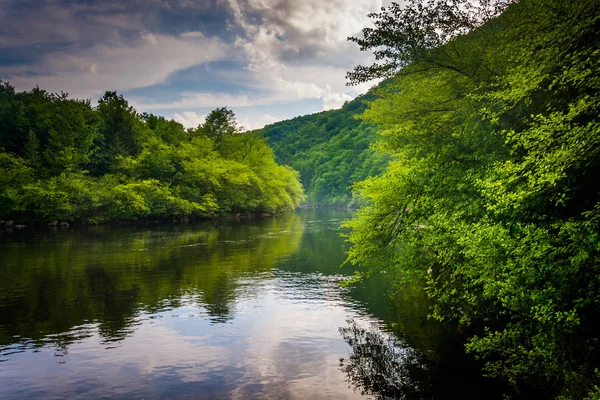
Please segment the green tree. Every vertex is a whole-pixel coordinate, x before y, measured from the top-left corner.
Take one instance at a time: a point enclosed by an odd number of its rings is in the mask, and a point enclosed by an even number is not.
[[[0,217],[35,222],[46,222],[57,220],[101,222],[120,220],[207,217],[228,213],[252,213],[275,212],[295,207],[304,199],[302,188],[294,171],[275,162],[273,153],[264,140],[256,134],[242,134],[236,124],[233,112],[225,108],[215,110],[198,132],[193,130],[187,131],[177,122],[148,114],[139,116],[123,97],[108,91],[95,109],[91,107],[90,102],[71,99],[65,94],[50,94],[38,88],[17,94],[9,84],[2,84],[0,95],[0,170],[5,178],[0,181]]]
[[[204,123],[198,128],[198,132],[204,134],[216,143],[220,143],[224,139],[242,131],[238,125],[234,113],[226,107],[221,108],[218,108],[210,112],[206,118]]]
[[[600,238],[600,197],[593,177],[599,174],[600,128],[597,111],[600,99],[600,72],[596,40],[600,18],[598,2],[523,0],[506,8],[503,14],[464,35],[440,42],[418,58],[407,57],[402,71],[378,91],[364,118],[379,127],[379,147],[394,158],[383,175],[358,184],[355,189],[371,203],[346,225],[351,228],[349,261],[370,267],[358,271],[358,279],[387,270],[406,280],[420,280],[435,303],[431,314],[440,320],[457,320],[468,338],[466,349],[486,362],[485,373],[508,380],[518,390],[531,390],[549,397],[580,399],[593,392],[600,355],[597,349],[598,331],[594,322],[600,314]],[[364,40],[375,48],[381,36],[392,42],[396,33],[400,42],[406,38],[387,25]],[[397,23],[412,36],[406,21]],[[386,71],[371,70],[365,79]]]
[[[69,100],[65,94],[51,100],[47,107],[47,113],[42,117],[46,120],[45,133],[46,143],[43,153],[46,165],[51,174],[56,175],[66,170],[71,171],[85,168],[89,164],[96,149],[93,145],[98,136],[99,119],[90,106],[89,101]]]
[[[113,91],[107,91],[98,102],[97,110],[102,122],[100,129],[100,134],[96,143],[99,149],[95,162],[97,166],[92,171],[101,174],[107,171],[115,157],[137,156],[141,150],[143,141],[145,137],[144,127],[137,113],[122,96]]]
[[[141,117],[143,121],[145,121],[149,129],[164,142],[173,145],[190,139],[190,135],[181,124],[173,120],[168,120],[164,117],[151,114],[144,113]]]
[[[0,80],[0,141],[5,150],[12,153],[20,154],[28,138],[27,122],[25,116],[25,105],[20,100],[15,92],[14,88],[7,82]]]
[[[419,63],[427,64],[427,68],[440,67],[462,72],[456,65],[457,60],[455,46],[462,36],[469,32],[490,30],[488,24],[517,0],[410,0],[402,3],[393,2],[388,8],[382,8],[381,13],[372,13],[368,15],[373,21],[374,27],[363,28],[362,37],[349,37],[348,40],[357,43],[362,51],[373,51],[376,62],[369,66],[358,66],[352,71],[346,74],[351,85],[369,81],[373,79],[393,77],[406,66]]]
[[[356,118],[366,107],[365,102],[374,97],[369,93],[344,104],[343,108],[300,117],[266,126],[258,132],[267,139],[279,162],[290,165],[299,172],[309,203],[314,205],[357,206],[361,200],[350,193],[353,184],[383,171],[389,159],[387,154],[375,151],[370,146],[375,140],[375,127]]]

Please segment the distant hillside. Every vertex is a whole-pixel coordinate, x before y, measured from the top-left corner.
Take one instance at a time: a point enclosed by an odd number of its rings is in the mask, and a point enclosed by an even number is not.
[[[378,175],[384,170],[389,158],[387,155],[375,152],[369,147],[375,138],[375,127],[355,118],[367,108],[363,100],[372,100],[372,95],[366,94],[346,103],[341,109],[327,111],[299,117],[266,126],[261,131],[274,151],[278,162],[288,165],[299,171],[309,204],[317,205],[350,206],[358,205],[358,200],[351,195],[351,185],[368,177]]]

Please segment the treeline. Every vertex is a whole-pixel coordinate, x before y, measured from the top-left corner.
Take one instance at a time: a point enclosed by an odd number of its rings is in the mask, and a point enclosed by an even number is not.
[[[351,186],[355,183],[379,174],[384,170],[389,158],[387,154],[375,152],[370,146],[374,141],[376,130],[374,126],[354,118],[363,112],[366,107],[364,102],[372,97],[368,94],[346,103],[340,110],[334,110],[298,117],[266,126],[260,132],[267,139],[279,162],[291,166],[299,172],[305,189],[308,203],[315,205],[340,206],[358,206],[362,201],[352,194]]]
[[[26,222],[81,221],[96,223],[119,220],[207,217],[225,213],[250,213],[273,212],[297,206],[304,198],[297,172],[288,167],[276,164],[272,151],[258,134],[240,132],[233,113],[224,107],[210,113],[203,124],[194,129],[186,129],[177,122],[150,114],[138,114],[122,96],[108,91],[93,108],[89,101],[71,99],[65,94],[52,94],[38,88],[25,92],[17,92],[6,82],[0,81],[0,218]]]
[[[457,321],[467,339],[466,350],[485,363],[485,374],[511,382],[516,394],[541,398],[600,399],[600,324],[600,112],[600,2],[584,0],[454,1],[431,1],[426,8],[418,1],[408,1],[406,7],[395,4],[373,16],[374,27],[365,29],[362,37],[353,39],[365,50],[374,50],[378,64],[358,67],[347,75],[354,82],[393,76],[390,83],[375,91],[376,98],[364,114],[364,120],[378,126],[378,144],[394,159],[383,174],[360,183],[356,190],[370,202],[349,224],[350,262],[371,267],[357,271],[359,280],[385,270],[401,278],[400,289],[405,282],[420,282],[435,303],[432,314],[436,319]]]

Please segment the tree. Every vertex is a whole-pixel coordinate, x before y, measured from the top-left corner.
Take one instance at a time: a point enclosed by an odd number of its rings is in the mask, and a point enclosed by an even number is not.
[[[217,143],[221,142],[224,138],[229,137],[241,132],[242,128],[238,126],[234,112],[225,107],[218,108],[210,112],[205,121],[199,128],[198,131],[203,133]]]
[[[115,157],[137,156],[141,150],[143,141],[145,134],[143,131],[145,127],[141,123],[140,117],[134,109],[122,96],[113,91],[107,91],[98,102],[97,110],[102,122],[100,129],[100,134],[96,144],[99,148],[95,162],[96,166],[92,171],[100,174],[107,171],[110,166],[114,161]]]
[[[93,109],[88,101],[69,99],[67,94],[52,94],[38,88],[18,94],[9,84],[0,83],[0,171],[4,179],[0,179],[0,218],[34,222],[46,222],[58,219],[102,222],[118,219],[209,217],[219,213],[245,213],[274,212],[297,206],[303,199],[303,191],[296,172],[275,162],[273,153],[264,140],[256,134],[241,134],[232,112],[225,108],[215,110],[200,128],[203,134],[185,130],[179,123],[149,114],[140,117],[121,95],[108,91]]]
[[[173,120],[168,120],[164,117],[146,113],[143,113],[141,117],[143,121],[145,121],[148,127],[164,142],[170,144],[176,144],[190,139],[190,135],[186,131],[183,126],[183,125]]]
[[[342,206],[358,206],[358,198],[351,196],[351,186],[355,183],[382,172],[389,161],[388,155],[375,150],[369,146],[375,141],[375,127],[356,118],[365,110],[367,102],[374,99],[374,95],[370,92],[347,103],[340,109],[327,111],[279,122],[266,126],[258,132],[267,139],[279,161],[287,164],[299,171],[307,196],[307,201],[312,204]]]
[[[7,82],[0,80],[0,142],[5,150],[14,153],[19,154],[28,138],[29,133],[26,127],[25,112],[25,107],[22,101],[18,97],[13,87]]]
[[[370,202],[351,223],[349,261],[369,267],[359,269],[358,279],[389,270],[404,281],[419,282],[435,302],[431,313],[436,319],[457,321],[467,338],[466,350],[484,360],[486,374],[506,379],[519,391],[529,390],[550,397],[581,399],[593,393],[600,361],[597,340],[600,333],[594,322],[600,317],[600,196],[595,178],[600,174],[600,122],[597,111],[600,101],[600,53],[597,47],[600,23],[600,3],[593,1],[523,0],[508,7],[503,14],[462,36],[435,41],[443,46],[429,49],[423,44],[417,58],[400,57],[394,62],[393,26],[406,27],[406,22],[388,23],[365,43],[374,46],[381,37],[390,42],[390,69],[365,69],[364,79],[390,72],[405,61],[403,69],[381,88],[364,117],[379,127],[379,147],[390,153],[393,161],[383,175],[360,183],[356,188]],[[407,39],[397,32],[400,50]]]
[[[411,0],[401,4],[394,2],[387,9],[383,8],[380,13],[372,13],[368,15],[373,21],[375,28],[363,28],[363,37],[349,37],[348,40],[357,43],[362,51],[372,50],[377,62],[369,66],[357,66],[353,71],[346,73],[350,84],[357,84],[375,79],[392,77],[408,65],[425,62],[433,66],[451,68],[441,53],[447,52],[451,47],[443,47],[460,36],[480,28],[504,11],[514,0]]]
[[[46,125],[43,133],[46,144],[43,152],[47,168],[51,174],[57,175],[64,171],[72,171],[87,168],[96,149],[93,143],[97,139],[100,120],[95,112],[91,109],[89,100],[72,100],[64,96],[52,96],[46,107],[43,116]]]

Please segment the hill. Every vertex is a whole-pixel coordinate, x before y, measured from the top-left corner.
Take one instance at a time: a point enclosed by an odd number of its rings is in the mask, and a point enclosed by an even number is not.
[[[371,149],[371,144],[375,141],[376,127],[356,118],[367,108],[365,102],[373,100],[373,95],[369,93],[346,103],[341,109],[327,111],[299,117],[269,125],[260,130],[275,153],[277,162],[290,166],[300,172],[308,203],[312,205],[339,206],[357,206],[360,202],[357,197],[351,194],[351,186],[369,177],[378,175],[383,172],[389,160],[389,156]]]

